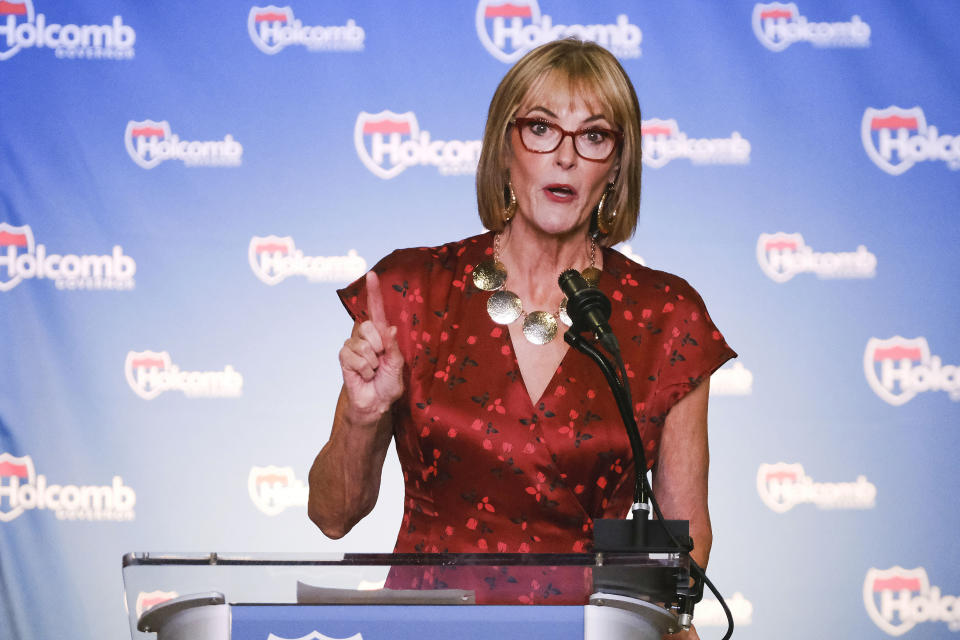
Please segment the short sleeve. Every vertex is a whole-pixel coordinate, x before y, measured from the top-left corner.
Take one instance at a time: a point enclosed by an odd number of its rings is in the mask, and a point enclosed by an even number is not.
[[[417,343],[422,341],[424,332],[430,333],[437,316],[429,312],[430,304],[430,288],[443,283],[436,275],[436,251],[428,249],[416,248],[397,250],[380,260],[371,270],[378,275],[383,299],[385,318],[388,325],[398,327],[397,341],[405,360],[409,363],[417,348]],[[366,281],[364,276],[336,292],[349,315],[356,321],[362,322],[369,319]]]
[[[737,355],[727,342],[712,320],[700,295],[683,278],[676,278],[669,286],[671,296],[664,306],[665,321],[662,325],[666,334],[663,342],[657,378],[657,401],[660,411],[664,415],[681,399],[726,362]]]
[[[366,308],[367,307],[366,298],[367,296],[365,282],[366,274],[365,274],[342,289],[337,290],[337,294],[341,302],[353,320],[362,322],[368,319]]]
[[[416,259],[418,255],[416,250],[397,250],[382,259],[370,270],[378,274],[387,322],[391,325],[399,326],[404,316],[416,312],[415,306],[418,300],[422,302],[419,286],[419,280],[423,272]],[[349,314],[356,321],[362,322],[369,319],[366,281],[366,273],[352,283],[337,291],[338,296]]]

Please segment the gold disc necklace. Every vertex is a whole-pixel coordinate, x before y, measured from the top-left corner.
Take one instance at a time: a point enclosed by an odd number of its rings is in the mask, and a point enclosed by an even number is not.
[[[568,327],[572,324],[566,310],[567,298],[563,299],[556,313],[540,310],[525,312],[521,299],[515,293],[505,288],[508,276],[505,265],[500,261],[500,232],[494,238],[494,256],[476,265],[473,272],[473,282],[478,289],[493,292],[487,302],[487,313],[496,324],[509,325],[521,317],[523,334],[528,341],[534,344],[541,345],[551,342],[557,335],[560,321]],[[600,276],[600,270],[595,267],[596,242],[591,238],[590,257],[590,266],[581,273],[590,286],[596,286]]]

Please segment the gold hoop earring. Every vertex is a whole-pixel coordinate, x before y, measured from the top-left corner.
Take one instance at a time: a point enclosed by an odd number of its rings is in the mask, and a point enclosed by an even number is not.
[[[605,210],[608,196],[613,193],[613,185],[611,182],[602,195],[596,211],[596,226],[600,233],[604,235],[609,235],[616,219],[617,213],[615,209],[607,213]]]
[[[509,223],[516,213],[518,206],[517,198],[512,187],[512,182],[508,182],[508,188],[510,201],[507,207],[503,211],[504,223]]]

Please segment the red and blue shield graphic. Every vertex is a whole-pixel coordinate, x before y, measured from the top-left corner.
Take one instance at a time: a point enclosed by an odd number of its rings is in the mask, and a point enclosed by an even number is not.
[[[277,490],[289,489],[294,486],[296,481],[292,467],[282,467],[270,465],[265,467],[253,466],[248,474],[248,492],[251,499],[259,510],[268,515],[276,515],[284,510],[288,505],[285,501],[276,499],[275,494]]]
[[[917,391],[903,384],[904,377],[893,372],[896,367],[902,368],[916,364],[926,364],[930,362],[930,353],[927,341],[924,337],[909,339],[899,336],[886,339],[871,338],[866,345],[863,362],[866,379],[872,390],[885,401],[894,406],[903,405],[915,396]]]
[[[893,636],[900,636],[914,627],[917,622],[910,616],[905,617],[901,614],[911,608],[902,599],[929,592],[929,581],[925,569],[921,567],[910,570],[895,566],[887,570],[869,569],[866,575],[863,587],[863,598],[866,611],[873,622],[883,631]]]
[[[641,124],[642,160],[644,164],[653,168],[660,168],[673,158],[662,148],[662,144],[669,140],[676,138],[679,132],[679,128],[676,119],[664,119],[654,118],[647,120],[643,120]]]
[[[8,59],[17,53],[21,47],[21,43],[17,40],[12,44],[8,44],[12,39],[13,32],[20,24],[29,23],[35,23],[35,13],[32,0],[0,0],[0,21],[7,30],[7,37],[0,39],[0,45],[6,45],[6,48],[0,48],[0,61]]]
[[[778,513],[783,513],[795,506],[795,502],[787,498],[783,488],[800,482],[806,476],[802,465],[798,463],[785,463],[781,462],[774,464],[760,464],[757,475],[757,488],[759,496],[766,506]]]
[[[536,0],[479,0],[475,17],[477,34],[484,48],[497,59],[506,63],[513,63],[537,45],[540,44],[539,40],[529,38],[524,28],[532,24],[540,24],[541,12]]]
[[[252,7],[248,15],[248,32],[253,43],[264,53],[272,55],[277,53],[287,45],[281,39],[265,37],[264,30],[260,28],[265,25],[270,27],[289,26],[293,24],[294,16],[291,7],[277,7],[273,5],[263,7]]]
[[[275,261],[276,257],[287,257],[292,256],[295,250],[294,239],[290,236],[281,237],[273,235],[263,237],[255,236],[251,239],[248,248],[248,259],[250,266],[257,278],[269,285],[275,285],[282,281],[287,275],[284,271],[274,268],[270,268],[269,262]]]
[[[31,456],[14,456],[9,453],[5,452],[0,455],[0,486],[9,487],[13,485],[22,486],[27,484],[36,485],[36,474]],[[11,497],[0,495],[0,521],[11,521],[24,511],[24,507]]]
[[[33,233],[29,225],[15,226],[5,223],[0,223],[0,292],[10,290],[22,281],[23,276],[16,268],[14,264],[21,254],[35,254],[35,245]]]
[[[762,272],[776,282],[781,283],[788,281],[795,275],[795,271],[786,268],[782,260],[777,259],[785,253],[794,253],[805,245],[802,235],[798,233],[791,233],[778,232],[771,234],[761,233],[758,239],[756,250],[757,259]]]
[[[918,106],[907,109],[893,106],[882,109],[866,108],[861,123],[861,137],[864,148],[869,158],[879,167],[890,175],[900,175],[915,164],[915,159],[902,157],[900,151],[893,147],[900,146],[889,144],[892,139],[912,136],[925,133],[927,126],[923,110]]]
[[[412,111],[399,114],[386,110],[373,114],[360,111],[355,124],[354,137],[355,147],[359,157],[365,166],[379,178],[390,179],[398,175],[409,165],[403,162],[403,156],[400,146],[404,141],[419,139],[419,126],[415,115]]]
[[[754,6],[752,17],[752,27],[757,38],[765,47],[773,51],[778,52],[783,50],[792,43],[792,40],[781,38],[773,27],[782,25],[796,19],[800,15],[796,3],[787,3],[773,2],[771,3],[759,3]]]
[[[132,159],[142,168],[150,169],[162,162],[163,158],[156,154],[150,154],[149,149],[144,143],[151,142],[155,143],[170,139],[171,131],[169,123],[164,121],[143,120],[145,121],[129,121],[126,127],[124,137],[126,150]]]
[[[125,360],[125,377],[132,390],[140,397],[148,400],[156,397],[164,391],[163,387],[152,384],[150,375],[169,370],[172,364],[168,351],[158,352],[148,350],[144,351],[129,351]]]

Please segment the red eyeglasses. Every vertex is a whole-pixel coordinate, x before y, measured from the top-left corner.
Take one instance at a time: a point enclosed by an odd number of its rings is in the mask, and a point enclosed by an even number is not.
[[[557,124],[538,118],[517,117],[511,122],[518,127],[521,142],[526,150],[535,153],[551,153],[559,147],[565,137],[570,136],[573,140],[576,153],[585,160],[596,162],[606,161],[615,152],[623,138],[623,134],[617,131],[599,127],[588,127],[571,132],[563,129]]]

